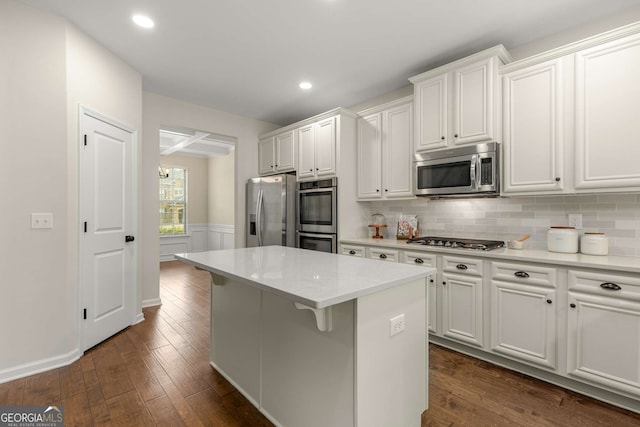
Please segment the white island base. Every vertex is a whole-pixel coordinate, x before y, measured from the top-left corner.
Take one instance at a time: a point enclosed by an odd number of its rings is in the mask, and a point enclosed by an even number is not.
[[[269,247],[179,255],[180,259],[210,272],[212,276],[211,309],[211,364],[275,424],[289,427],[364,426],[420,426],[422,413],[427,407],[427,361],[426,320],[427,300],[425,276],[432,271],[419,267],[403,266],[396,272],[389,272],[385,263],[291,248]],[[352,282],[361,289],[352,297],[353,291],[345,285],[347,271],[357,273]],[[315,286],[333,287],[332,294],[310,298]],[[226,271],[239,262],[246,263],[239,271]],[[244,256],[243,261],[227,259],[234,253]],[[372,276],[370,287],[363,286],[367,274]],[[395,283],[385,286],[383,282],[392,275]],[[405,328],[391,336],[393,328],[400,329],[400,323]],[[253,268],[246,266],[248,261],[260,263]],[[289,279],[297,281],[286,290]]]

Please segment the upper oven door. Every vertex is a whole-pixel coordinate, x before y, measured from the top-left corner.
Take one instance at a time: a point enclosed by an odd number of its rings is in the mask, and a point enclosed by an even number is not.
[[[297,230],[307,232],[333,233],[337,233],[337,187],[329,187],[327,188],[318,188],[298,191],[297,200]]]
[[[414,181],[416,186],[415,191],[415,195],[436,195],[459,194],[473,193],[478,191],[476,178],[477,166],[477,154],[467,155],[442,159],[418,161],[414,163]]]

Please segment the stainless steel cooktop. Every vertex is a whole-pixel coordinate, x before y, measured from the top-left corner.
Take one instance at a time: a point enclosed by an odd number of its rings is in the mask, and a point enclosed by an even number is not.
[[[406,242],[409,244],[418,244],[435,247],[456,248],[462,249],[483,250],[485,251],[504,247],[505,245],[503,241],[491,240],[454,238],[430,236],[426,236],[424,237],[419,237],[410,239]]]

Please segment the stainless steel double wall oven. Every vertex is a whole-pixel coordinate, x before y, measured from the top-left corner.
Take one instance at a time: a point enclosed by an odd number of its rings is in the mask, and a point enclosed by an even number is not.
[[[296,238],[296,246],[300,248],[315,250],[326,252],[337,253],[337,178],[328,178],[319,180],[299,182],[296,197],[297,209]]]

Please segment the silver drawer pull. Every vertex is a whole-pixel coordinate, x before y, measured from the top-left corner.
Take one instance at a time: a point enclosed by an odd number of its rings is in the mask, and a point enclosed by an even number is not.
[[[618,285],[614,283],[606,282],[601,284],[600,283],[600,287],[607,290],[617,291],[623,289]]]
[[[515,276],[521,278],[528,278],[530,277],[529,274],[523,271],[518,271],[514,273]]]
[[[420,258],[416,258],[415,257],[414,262],[418,264],[423,264],[424,262],[424,260]]]
[[[387,255],[383,253],[379,255],[379,258],[382,259],[386,259],[387,257]]]
[[[458,270],[467,270],[468,268],[468,266],[464,264],[460,264],[456,265],[456,267]]]

